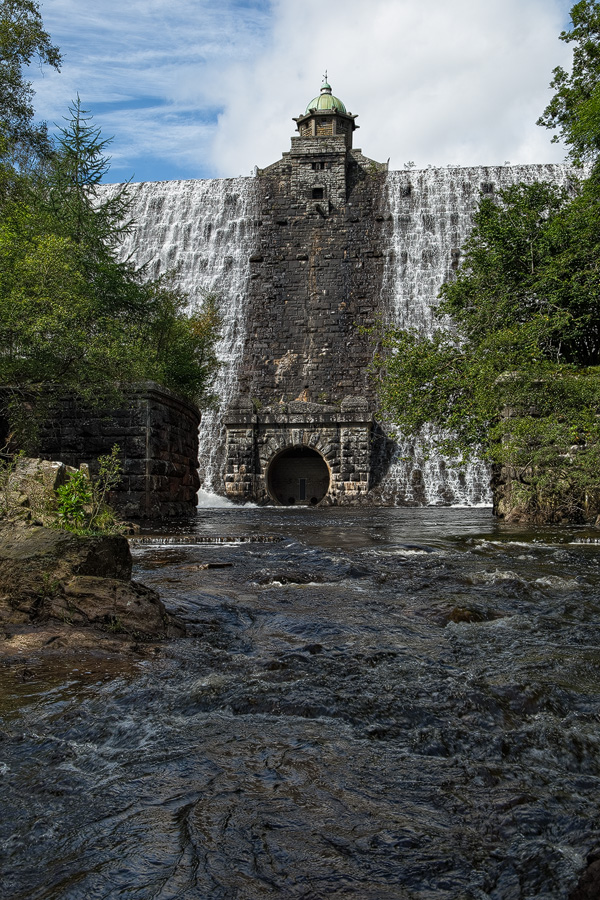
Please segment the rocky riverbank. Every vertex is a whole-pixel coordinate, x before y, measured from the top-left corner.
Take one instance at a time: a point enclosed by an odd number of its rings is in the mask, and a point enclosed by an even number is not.
[[[2,517],[0,521],[0,658],[22,657],[29,652],[51,654],[87,651],[117,652],[148,649],[149,645],[185,633],[183,624],[168,614],[157,592],[132,580],[132,559],[127,538],[119,533],[90,536],[79,535],[56,527],[56,491],[73,471],[61,463],[22,458],[4,472],[2,483]]]
[[[158,641],[184,634],[184,625],[166,612],[164,605],[155,591],[131,579],[132,561],[127,539],[120,535],[85,537],[56,529],[13,522],[0,528],[0,656],[11,656],[25,649],[50,652],[82,649],[138,649],[141,644]]]

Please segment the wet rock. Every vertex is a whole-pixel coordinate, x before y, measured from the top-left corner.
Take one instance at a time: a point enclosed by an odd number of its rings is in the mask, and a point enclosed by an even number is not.
[[[350,578],[361,578],[368,577],[371,573],[366,569],[360,566],[350,565],[347,572],[347,576]]]
[[[497,611],[485,607],[465,606],[456,605],[449,609],[435,610],[433,619],[443,625],[448,625],[449,623],[462,624],[479,624],[493,621],[499,618],[503,618],[503,614]]]
[[[324,649],[322,644],[318,643],[313,643],[302,647],[302,652],[311,654],[312,655],[320,654]]]
[[[0,529],[0,623],[7,625],[42,624],[55,619],[67,626],[91,626],[116,633],[129,634],[143,640],[158,639],[184,633],[183,625],[169,616],[157,593],[142,585],[131,581],[132,561],[127,539],[120,535],[85,537],[54,529],[11,525]]]
[[[64,586],[64,592],[51,603],[50,615],[57,618],[70,618],[78,624],[92,624],[107,628],[111,632],[133,635],[139,639],[158,639],[165,636],[176,636],[183,633],[183,629],[170,619],[157,593],[144,585],[133,581],[125,582],[114,579],[89,576],[76,576]]]
[[[576,887],[569,895],[568,900],[598,900],[600,897],[600,846],[590,853],[587,858],[587,864],[586,868],[583,872]]]
[[[326,583],[335,579],[319,573],[309,572],[277,571],[273,572],[264,570],[256,575],[256,583],[262,586],[275,585],[304,585],[322,583]]]
[[[127,539],[121,536],[83,537],[60,530],[34,526],[26,527],[14,525],[0,529],[0,598],[13,609],[30,616],[33,609],[40,605],[40,600],[51,596],[59,590],[61,584],[69,580],[75,575],[84,575],[128,581],[131,577],[132,563]]]
[[[448,614],[448,621],[456,623],[479,623],[485,620],[485,616],[479,610],[463,607],[454,607]]]

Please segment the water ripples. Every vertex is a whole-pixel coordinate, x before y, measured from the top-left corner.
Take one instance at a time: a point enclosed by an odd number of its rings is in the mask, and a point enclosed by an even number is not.
[[[5,669],[0,760],[4,805],[0,834],[5,861],[1,887],[14,900],[261,898],[266,897],[449,900],[519,900],[567,897],[599,836],[596,799],[600,791],[600,575],[595,545],[574,542],[594,535],[589,531],[524,533],[494,524],[485,511],[315,511],[310,517],[265,510],[205,510],[187,535],[249,537],[256,527],[280,540],[134,544],[136,577],[159,589],[168,606],[187,620],[190,637],[167,645],[159,656],[104,679],[83,659],[75,672],[53,673],[35,660],[26,661],[35,677],[20,682],[18,668]]]

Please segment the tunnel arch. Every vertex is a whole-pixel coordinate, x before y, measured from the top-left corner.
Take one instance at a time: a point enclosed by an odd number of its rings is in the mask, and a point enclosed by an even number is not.
[[[267,490],[272,500],[282,505],[292,505],[315,506],[321,502],[329,490],[331,475],[328,465],[322,455],[314,449],[301,445],[296,445],[282,450],[273,457],[268,466],[266,476]]]

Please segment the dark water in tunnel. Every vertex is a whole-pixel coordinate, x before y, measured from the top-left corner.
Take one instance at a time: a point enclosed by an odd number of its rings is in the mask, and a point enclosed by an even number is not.
[[[190,636],[168,644],[158,657],[104,672],[40,669],[26,683],[4,668],[0,751],[2,896],[16,900],[119,898],[130,900],[296,898],[394,898],[416,900],[567,898],[600,835],[600,549],[598,529],[521,530],[494,523],[488,510],[419,509],[339,510],[213,509],[200,511],[194,528],[166,543],[134,543],[135,577],[159,589],[167,605],[186,619]]]

